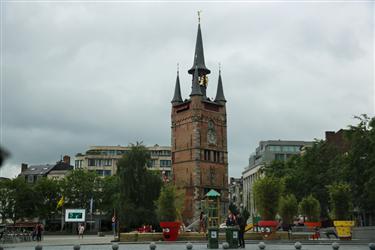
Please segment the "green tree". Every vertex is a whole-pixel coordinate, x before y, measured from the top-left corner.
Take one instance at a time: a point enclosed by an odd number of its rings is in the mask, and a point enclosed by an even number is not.
[[[15,190],[11,188],[12,180],[4,179],[5,180],[0,180],[0,211],[1,219],[2,219],[1,223],[5,223],[6,219],[10,219],[13,215],[13,213],[15,205],[15,198],[14,200],[15,193],[14,195]]]
[[[114,209],[118,209],[119,207],[120,188],[119,183],[119,179],[117,175],[112,175],[114,176],[108,176],[103,179],[101,183],[102,184],[101,188],[100,197],[100,203],[98,208],[105,214],[112,216],[114,211]]]
[[[289,195],[282,196],[279,206],[279,213],[283,220],[283,223],[286,224],[290,224],[292,223],[295,216],[297,216],[298,210],[298,202],[296,198],[293,194],[289,194]]]
[[[159,221],[172,221],[181,220],[181,214],[183,207],[183,193],[178,191],[174,185],[169,183],[169,184],[164,185],[161,190],[160,195],[157,201],[156,200],[157,210],[157,214]]]
[[[258,179],[254,184],[254,195],[256,207],[260,214],[263,220],[274,220],[276,215],[278,211],[280,197],[284,189],[284,185],[282,180],[278,178],[270,176],[266,176],[266,177]]]
[[[375,145],[375,117],[371,118],[366,115],[362,115],[356,118],[360,121],[356,126],[349,126],[349,130],[346,134],[348,140],[349,148],[345,158],[345,177],[344,181],[350,184],[351,189],[353,196],[353,204],[355,204],[358,210],[362,212],[370,212],[375,213]]]
[[[77,169],[72,171],[63,179],[62,186],[62,190],[64,197],[65,202],[64,207],[67,208],[76,208],[89,209],[90,203],[92,197],[96,203],[100,197],[99,193],[100,191],[101,179],[96,173],[88,171],[81,169]]]
[[[159,195],[162,184],[161,177],[153,173],[146,167],[150,160],[150,156],[148,150],[140,143],[131,146],[130,151],[121,158],[117,164],[118,168],[120,191],[120,203],[119,212],[120,226],[124,229],[128,229],[135,228],[143,224],[156,224],[157,221],[155,211],[155,201],[159,196]]]
[[[35,215],[42,219],[49,219],[57,213],[57,202],[59,201],[61,192],[60,181],[56,180],[49,179],[44,177],[45,178],[41,178],[34,184],[33,189],[35,193],[36,203],[36,208]]]
[[[352,210],[351,197],[351,189],[349,184],[340,182],[342,183],[337,183],[327,186],[330,197],[330,203],[332,211],[331,215],[332,215],[333,219],[338,220],[345,220],[349,219],[351,208]]]
[[[304,216],[304,220],[312,222],[319,221],[320,211],[320,204],[318,200],[312,195],[311,194],[308,196],[303,198],[299,204],[299,212]]]

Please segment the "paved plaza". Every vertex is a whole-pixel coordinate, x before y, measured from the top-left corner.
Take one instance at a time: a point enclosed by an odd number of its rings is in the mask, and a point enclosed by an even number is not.
[[[73,245],[81,244],[81,249],[90,250],[88,249],[97,250],[112,250],[111,241],[113,240],[113,236],[108,236],[100,237],[91,235],[86,236],[82,239],[78,239],[78,237],[74,235],[66,235],[62,236],[45,236],[42,242],[40,242],[44,249],[59,250],[64,250],[73,249]],[[311,241],[303,243],[302,249],[309,250],[332,250],[331,241],[319,241],[314,242]],[[340,250],[369,250],[368,243],[362,242],[340,242]],[[266,242],[266,250],[295,250],[293,242]],[[180,242],[175,243],[161,242],[156,242],[157,247],[156,250],[186,250],[186,243]],[[38,242],[32,241],[34,242],[26,242],[1,245],[6,249],[34,250]],[[149,250],[149,243],[139,243],[135,244],[123,243],[119,243],[119,250]],[[246,249],[254,250],[258,250],[258,242],[252,241],[248,241],[246,245]],[[202,249],[207,249],[205,242],[193,243],[193,249],[204,250]],[[222,249],[221,244],[218,249]]]

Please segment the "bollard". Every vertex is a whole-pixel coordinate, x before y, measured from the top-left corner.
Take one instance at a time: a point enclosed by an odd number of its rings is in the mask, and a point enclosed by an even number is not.
[[[151,242],[149,246],[150,250],[155,250],[156,249],[156,245],[155,242]]]
[[[42,250],[43,249],[42,245],[36,245],[35,248],[35,250]]]
[[[229,243],[227,242],[225,242],[222,244],[222,248],[225,249],[229,249]]]
[[[1,246],[0,245],[0,250],[4,250],[5,249]]]
[[[80,245],[78,244],[76,245],[74,245],[73,248],[75,250],[80,250]]]
[[[299,250],[302,249],[302,244],[300,242],[296,242],[294,245],[295,249]]]
[[[369,249],[371,250],[375,250],[375,243],[369,243]]]
[[[192,243],[188,242],[187,241],[186,248],[188,250],[192,250],[193,248],[193,247]]]
[[[340,246],[337,242],[333,242],[335,243],[332,243],[332,248],[333,250],[337,250],[341,247]]]
[[[260,250],[265,249],[266,249],[266,244],[264,242],[260,242],[258,245],[258,247]]]
[[[112,245],[112,249],[114,250],[118,250],[119,246],[117,243],[113,243]]]

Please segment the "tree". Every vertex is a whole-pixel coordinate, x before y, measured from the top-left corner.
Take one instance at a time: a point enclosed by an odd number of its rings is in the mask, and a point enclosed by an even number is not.
[[[119,211],[120,227],[129,229],[138,227],[143,224],[156,224],[157,221],[155,211],[155,201],[159,196],[160,190],[162,183],[160,176],[156,175],[146,168],[146,167],[150,160],[150,156],[148,150],[140,143],[131,145],[130,151],[129,151],[117,162],[120,188],[120,204]]]
[[[356,126],[349,126],[349,130],[346,134],[349,143],[349,149],[346,155],[344,169],[345,173],[345,177],[344,181],[350,184],[351,189],[353,196],[353,204],[356,204],[357,210],[364,213],[369,212],[375,213],[375,152],[375,117],[371,118],[366,115],[362,115],[356,118],[360,121]]]
[[[283,223],[288,225],[292,223],[295,216],[297,216],[298,210],[298,203],[296,198],[293,194],[289,194],[289,195],[282,196],[279,207],[279,213],[283,220]]]
[[[0,207],[1,223],[5,223],[6,219],[10,219],[13,215],[14,208],[15,204],[14,194],[15,190],[12,189],[11,186],[12,181],[7,179],[3,179],[5,180],[0,180]]]
[[[337,183],[327,186],[330,197],[330,203],[332,211],[332,215],[333,219],[338,220],[345,220],[349,219],[350,212],[352,208],[351,201],[351,189],[349,184],[341,182],[342,183]]]
[[[256,207],[260,214],[263,220],[274,220],[277,213],[280,198],[284,188],[284,185],[282,180],[278,178],[274,177],[270,177],[266,176],[266,177],[258,179],[254,184],[254,194]]]
[[[184,198],[183,197],[183,193],[178,191],[174,185],[169,183],[162,187],[159,198],[156,202],[157,206],[157,214],[159,221],[172,221],[181,220],[181,214],[183,207]]]
[[[36,208],[35,215],[42,219],[47,219],[52,217],[57,212],[56,210],[57,204],[60,198],[61,190],[60,183],[58,180],[54,180],[43,177],[41,178],[34,184],[33,189],[35,193],[36,201]]]
[[[89,209],[91,198],[95,201],[99,200],[100,185],[101,179],[96,173],[88,171],[81,169],[77,169],[72,171],[63,179],[62,186],[62,192],[64,197],[65,203],[65,208],[76,208]]]
[[[299,212],[304,216],[304,220],[312,222],[319,221],[320,211],[320,204],[318,200],[312,195],[311,194],[308,196],[303,198],[299,204]]]
[[[117,175],[112,175],[114,176],[110,176],[104,177],[104,178],[101,183],[100,201],[99,206],[98,208],[104,213],[109,215],[112,216],[113,214],[114,209],[118,209],[119,207],[120,188],[119,183],[119,179]]]

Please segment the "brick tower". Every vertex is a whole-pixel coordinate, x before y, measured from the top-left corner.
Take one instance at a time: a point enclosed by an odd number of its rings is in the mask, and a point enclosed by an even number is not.
[[[207,84],[210,71],[205,65],[202,37],[200,23],[198,23],[198,30],[195,50],[193,67],[187,72],[192,75],[192,83],[190,98],[183,101],[180,89],[179,71],[177,74],[174,96],[172,100],[171,123],[172,171],[174,184],[179,188],[185,190],[185,199],[183,215],[184,222],[188,224],[199,218],[201,210],[201,203],[206,193],[213,189],[220,193],[221,201],[221,214],[225,213],[228,206],[228,175],[227,140],[226,101],[224,95],[220,69],[218,78],[217,91],[215,100],[209,99],[206,95]]]

